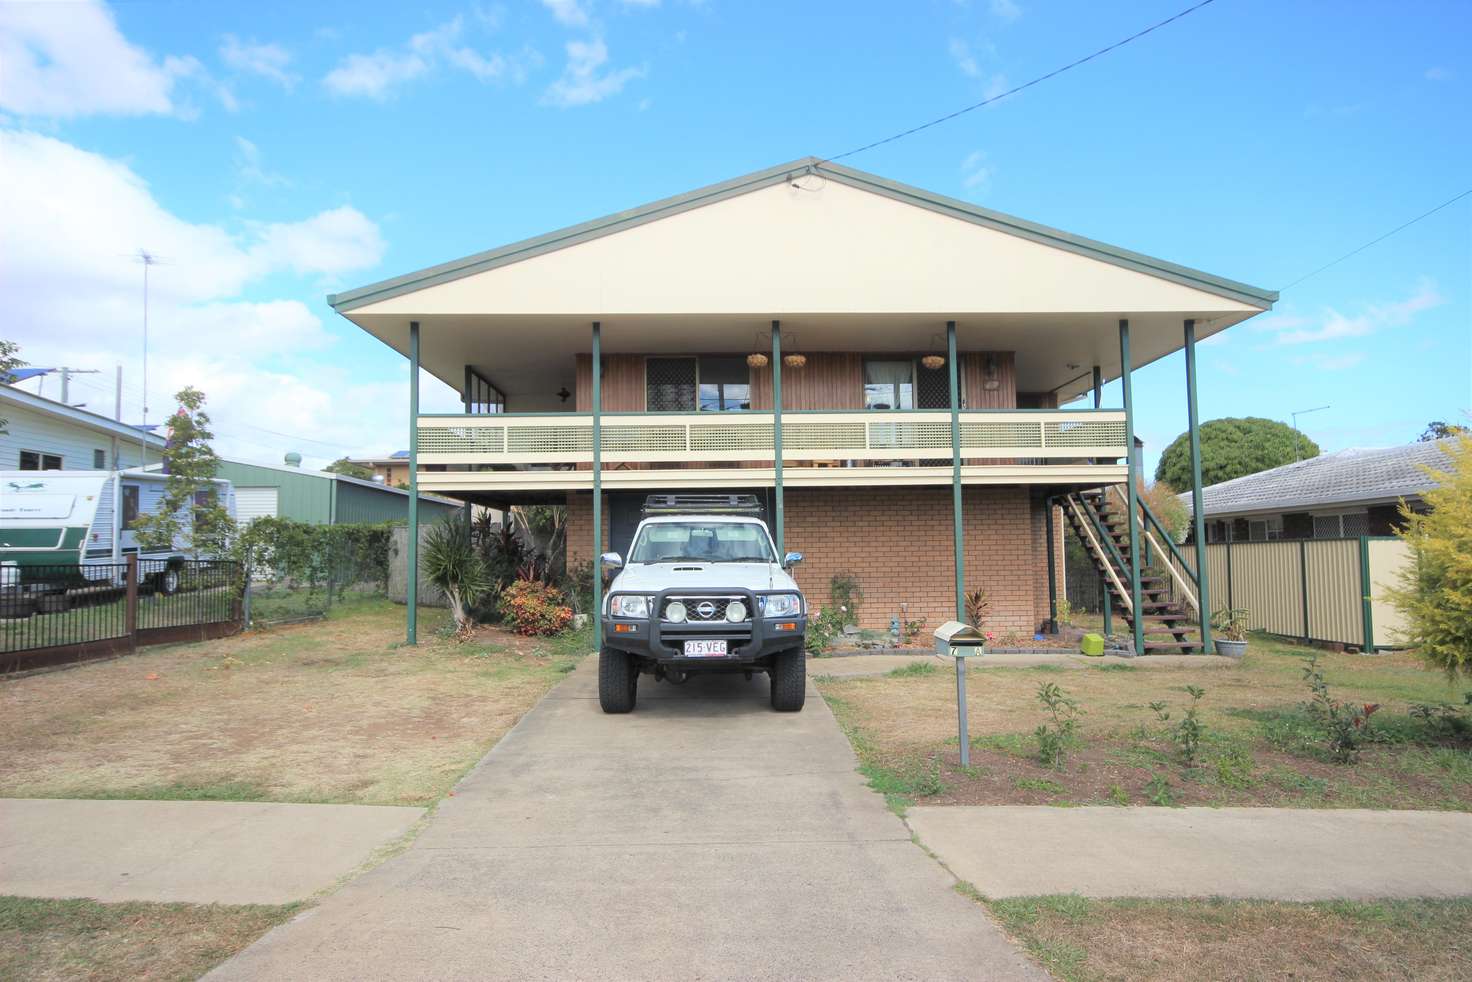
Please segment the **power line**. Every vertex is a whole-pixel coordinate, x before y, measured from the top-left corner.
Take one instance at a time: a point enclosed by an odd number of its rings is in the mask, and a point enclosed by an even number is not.
[[[845,152],[826,158],[820,162],[833,162],[890,143],[946,122],[985,106],[1002,100],[1084,64],[1160,29],[1216,1],[1202,0],[1196,4],[1119,41],[1002,93],[898,133]]]
[[[1427,211],[1324,265],[1304,275],[1280,288],[1279,292],[1283,292],[1366,250],[1472,194],[1472,188],[1469,188]]]

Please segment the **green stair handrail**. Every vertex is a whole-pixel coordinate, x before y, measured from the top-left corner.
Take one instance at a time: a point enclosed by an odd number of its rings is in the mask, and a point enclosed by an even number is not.
[[[1197,596],[1200,592],[1200,578],[1199,571],[1186,564],[1183,554],[1177,548],[1173,537],[1155,515],[1143,498],[1139,497],[1138,503],[1143,515],[1159,534],[1178,566],[1195,587]]]

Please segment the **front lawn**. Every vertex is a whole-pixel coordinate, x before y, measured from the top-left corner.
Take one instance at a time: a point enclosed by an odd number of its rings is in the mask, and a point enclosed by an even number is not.
[[[590,648],[589,638],[527,639],[489,628],[462,645],[444,636],[445,611],[421,609],[419,646],[403,646],[404,608],[380,599],[341,603],[322,621],[203,643],[141,649],[138,655],[0,682],[0,739],[7,750],[0,764],[0,797],[153,798],[427,805],[437,801]]]
[[[194,980],[293,914],[295,906],[242,906],[140,903],[103,904],[88,900],[61,900],[0,897],[0,978],[45,982],[82,979]]]
[[[1433,982],[1468,979],[1472,950],[1466,924],[1472,916],[1472,900],[1289,903],[1262,901],[1179,900],[1092,900],[1076,896],[1053,896],[986,902],[1003,926],[1052,972],[1067,982],[1168,982],[1189,978],[1220,980],[1397,980]]]
[[[1463,691],[1408,652],[1374,656],[1321,652],[1256,636],[1241,666],[1150,667],[1145,659],[1136,664],[973,669],[969,676],[968,711],[972,748],[970,769],[959,767],[953,670],[898,672],[885,677],[815,680],[858,752],[865,776],[900,809],[922,798],[928,804],[1263,805],[1317,807],[1472,809],[1472,739],[1465,707],[1456,720],[1427,720],[1411,714],[1413,704],[1463,704]],[[1379,704],[1368,723],[1369,739],[1354,763],[1337,762],[1325,730],[1301,708],[1311,695],[1302,671],[1315,652],[1332,697],[1351,707]],[[1040,687],[1052,683],[1081,710],[1072,733],[1061,738],[1062,759],[1050,766],[1042,762],[1036,728],[1052,718],[1038,698]],[[1199,703],[1199,750],[1187,764],[1177,729],[1192,699],[1187,687],[1205,689]]]

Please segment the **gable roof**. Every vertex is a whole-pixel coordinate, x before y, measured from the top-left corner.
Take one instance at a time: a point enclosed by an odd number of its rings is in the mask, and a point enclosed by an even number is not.
[[[1352,448],[1212,485],[1203,489],[1203,512],[1206,517],[1252,513],[1307,510],[1326,506],[1393,502],[1401,498],[1416,498],[1437,484],[1421,467],[1444,471],[1453,464],[1444,440],[1387,448]],[[1189,492],[1179,496],[1190,511],[1192,503]]]
[[[808,157],[638,207],[327,297],[328,303],[340,313],[552,252],[766,187],[815,176],[1012,235],[1268,310],[1278,298],[1278,293],[1217,276],[947,197],[814,157]]]
[[[93,430],[130,440],[142,440],[156,449],[162,449],[166,444],[165,438],[153,432],[154,426],[138,426],[123,423],[93,412],[28,392],[10,385],[0,384],[0,400]]]

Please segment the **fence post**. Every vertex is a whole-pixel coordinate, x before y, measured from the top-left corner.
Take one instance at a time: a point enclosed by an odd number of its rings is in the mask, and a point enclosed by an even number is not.
[[[1359,552],[1362,604],[1363,652],[1367,654],[1375,654],[1373,624],[1372,589],[1370,569],[1368,540],[1366,536],[1359,536]]]
[[[1231,544],[1230,537],[1224,541],[1225,549],[1226,574],[1228,599],[1227,606],[1229,610],[1235,610],[1236,606],[1234,600]]]
[[[242,598],[242,610],[241,617],[243,630],[249,630],[251,622],[251,611],[250,607],[251,591],[251,578],[248,567],[242,564],[241,569],[243,581]]]
[[[139,576],[138,559],[136,553],[131,553],[126,556],[125,565],[126,589],[125,612],[125,627],[129,640],[131,649],[136,653],[137,643],[138,600],[138,580]]]
[[[1309,600],[1307,574],[1306,547],[1306,540],[1299,539],[1302,609],[1303,629],[1302,640],[1306,645],[1310,640],[1309,617]]]

